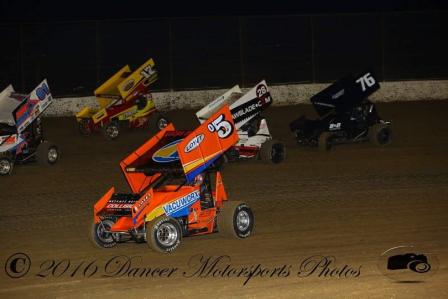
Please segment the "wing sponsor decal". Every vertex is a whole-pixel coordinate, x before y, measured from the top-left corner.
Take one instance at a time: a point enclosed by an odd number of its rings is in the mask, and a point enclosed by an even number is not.
[[[14,135],[8,136],[0,136],[0,145],[6,145],[15,144],[17,140],[17,136],[15,133]]]
[[[200,143],[204,140],[205,136],[204,134],[200,134],[196,136],[185,146],[184,150],[186,154],[187,153],[191,151],[197,147],[198,147]]]
[[[237,127],[246,121],[261,113],[265,109],[272,103],[272,98],[265,84],[259,84],[250,92],[246,94],[249,96],[251,95],[255,97],[231,109],[232,116]]]
[[[177,214],[181,214],[183,212],[182,210],[189,207],[190,206],[195,202],[200,199],[200,194],[199,190],[196,190],[178,199],[163,206],[166,215],[169,216],[174,215],[179,216],[181,216]],[[188,215],[188,210],[187,213]]]
[[[152,159],[154,161],[160,163],[168,163],[173,162],[179,160],[179,158],[177,150],[177,144],[181,142],[184,139],[178,139],[166,145],[159,149],[153,154]]]
[[[14,111],[13,114],[16,122],[17,130],[20,133],[29,125],[50,105],[53,100],[46,80],[44,80],[30,93]]]

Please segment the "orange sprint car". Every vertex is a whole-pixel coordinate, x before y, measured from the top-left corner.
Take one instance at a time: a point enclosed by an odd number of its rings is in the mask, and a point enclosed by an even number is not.
[[[112,186],[94,206],[93,224],[91,232],[91,238],[95,245],[104,248],[114,247],[117,243],[129,241],[146,242],[151,248],[160,252],[169,253],[178,247],[183,237],[219,232],[225,235],[240,238],[246,238],[252,234],[254,227],[254,217],[251,209],[246,203],[228,200],[218,163],[224,152],[238,142],[238,137],[229,108],[225,105],[194,131],[178,131],[170,124],[122,161],[120,166],[133,193],[117,193]]]

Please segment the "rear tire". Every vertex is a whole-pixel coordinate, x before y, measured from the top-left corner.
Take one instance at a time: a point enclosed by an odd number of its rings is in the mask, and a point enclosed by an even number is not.
[[[174,251],[180,244],[182,239],[182,230],[177,220],[170,217],[165,216],[161,216],[151,221],[146,223],[146,240],[149,247],[159,252],[164,253],[170,253]]]
[[[286,155],[286,150],[284,144],[278,141],[274,140],[269,140],[267,141],[261,145],[260,152],[260,159],[265,162],[268,163],[272,163],[276,164],[281,162],[285,159]]]
[[[36,155],[37,161],[39,164],[46,165],[52,165],[56,163],[59,160],[60,154],[57,146],[52,143],[48,141],[44,141],[38,146]]]
[[[246,203],[238,201],[229,201],[224,203],[224,205],[217,216],[217,224],[219,232],[223,235],[227,237],[242,238],[246,238],[253,234],[254,228],[254,218],[253,213],[251,209]]]
[[[96,247],[101,248],[109,248],[113,247],[117,245],[117,240],[116,236],[112,233],[104,232],[110,230],[114,223],[113,219],[105,219],[98,223],[93,223],[89,236],[91,241]]]
[[[113,121],[104,125],[102,129],[104,137],[108,140],[112,140],[116,139],[119,135],[120,131],[119,124],[117,121]]]
[[[91,120],[89,119],[84,119],[84,118],[77,121],[78,125],[78,130],[82,136],[88,136],[92,134],[92,130],[90,124],[91,124]]]
[[[369,128],[369,140],[375,145],[380,146],[384,146],[390,144],[392,141],[392,132],[390,126],[387,124],[382,123],[378,123],[376,124],[375,124]]]
[[[329,132],[323,132],[319,135],[318,144],[319,151],[326,152],[331,149],[332,146],[331,141],[332,134]]]
[[[0,158],[0,176],[3,176],[10,175],[12,172],[14,164],[12,160],[8,158],[4,157]]]

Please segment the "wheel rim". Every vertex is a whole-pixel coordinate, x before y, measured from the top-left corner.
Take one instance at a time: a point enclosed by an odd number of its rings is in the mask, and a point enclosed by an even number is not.
[[[119,132],[118,128],[116,126],[112,125],[111,125],[109,126],[108,126],[106,130],[107,134],[110,138],[116,138],[118,136]]]
[[[8,174],[10,172],[11,168],[11,163],[9,161],[5,160],[0,160],[0,173],[3,175]]]
[[[159,119],[158,123],[158,127],[159,129],[163,129],[168,125],[168,121],[164,118],[160,118],[162,119]]]
[[[157,239],[161,245],[168,247],[174,245],[176,241],[178,238],[178,232],[174,224],[170,223],[165,223],[161,224],[156,233],[157,235]]]
[[[113,224],[113,222],[106,220],[99,223],[96,230],[96,234],[98,238],[102,243],[106,244],[115,242],[115,240],[113,235],[114,234],[109,232]]]
[[[48,152],[48,161],[51,163],[57,162],[56,161],[58,157],[58,154],[57,149],[53,147],[54,148],[50,148]]]
[[[250,217],[247,211],[243,210],[242,210],[240,211],[239,211],[236,217],[236,225],[239,231],[244,231],[248,229],[250,225]]]

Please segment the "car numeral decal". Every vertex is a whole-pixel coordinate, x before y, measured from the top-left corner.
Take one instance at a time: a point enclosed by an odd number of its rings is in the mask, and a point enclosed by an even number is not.
[[[233,133],[233,128],[231,123],[224,118],[224,114],[220,114],[215,120],[208,124],[208,128],[210,132],[214,132],[217,131],[219,138],[226,138],[231,135],[232,131]]]
[[[364,91],[366,90],[366,86],[369,87],[371,87],[376,83],[374,78],[372,77],[370,73],[366,73],[365,75],[356,80],[356,82],[361,84],[362,91]]]

